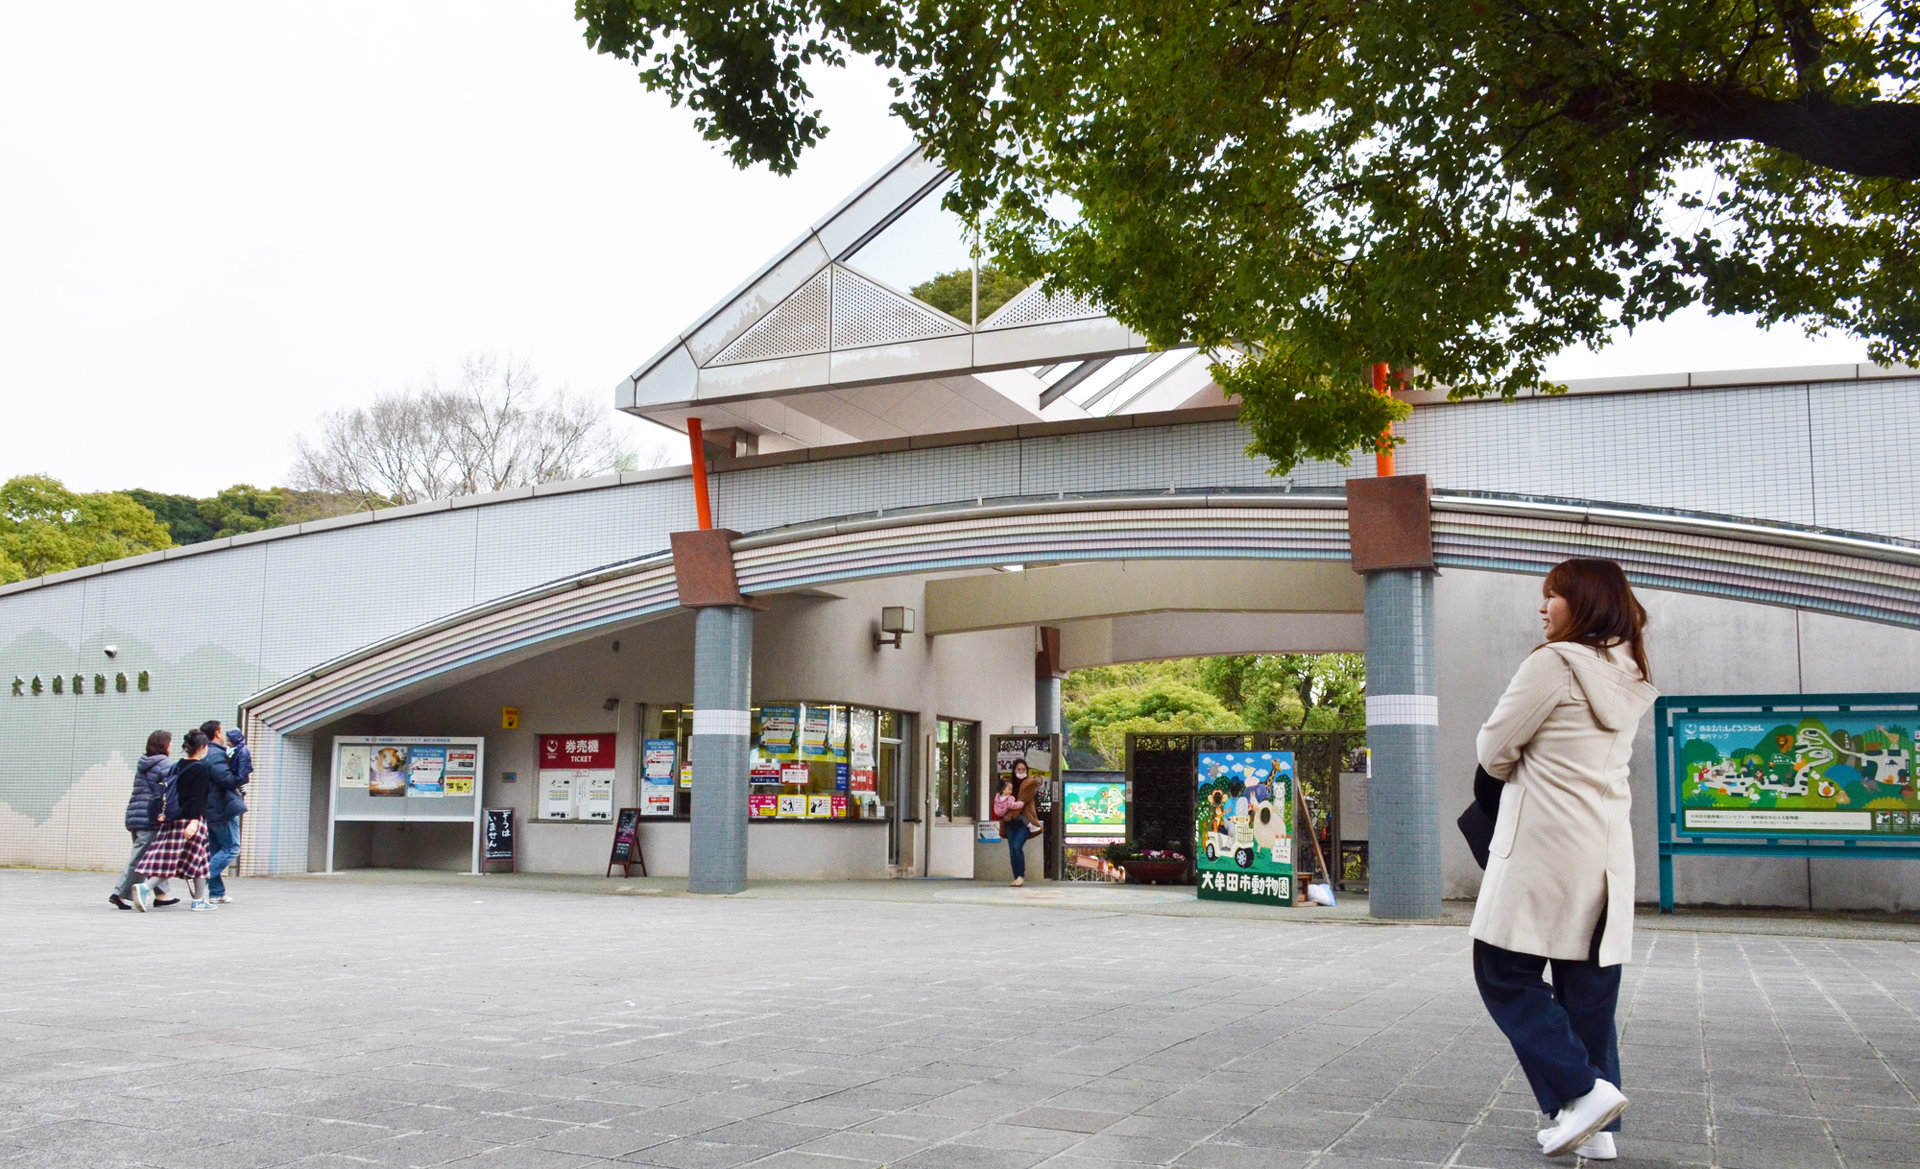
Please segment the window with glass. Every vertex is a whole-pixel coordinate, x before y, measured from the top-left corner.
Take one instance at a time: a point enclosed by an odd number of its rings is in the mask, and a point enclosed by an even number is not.
[[[942,717],[937,720],[935,733],[934,808],[936,819],[973,821],[977,814],[977,778],[980,723]]]
[[[900,712],[846,704],[796,701],[760,704],[752,709],[748,770],[750,819],[880,820],[888,817],[906,780],[902,766],[908,755],[902,750],[908,717]],[[694,792],[690,755],[693,710],[690,706],[661,707],[657,721],[658,737],[675,740],[678,775],[675,814],[689,816]]]

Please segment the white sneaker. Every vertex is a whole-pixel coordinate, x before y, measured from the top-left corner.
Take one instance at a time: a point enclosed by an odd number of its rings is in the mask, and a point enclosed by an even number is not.
[[[1609,1161],[1617,1158],[1617,1153],[1612,1132],[1597,1132],[1587,1141],[1579,1146],[1574,1152],[1578,1157],[1594,1161]],[[1537,1137],[1543,1148],[1554,1131],[1553,1128],[1539,1131]]]
[[[1615,1085],[1599,1078],[1588,1093],[1569,1103],[1556,1117],[1556,1124],[1541,1139],[1542,1151],[1549,1156],[1560,1156],[1575,1152],[1627,1109],[1628,1100]]]
[[[235,898],[230,895],[224,895],[211,898],[212,903],[217,904],[231,904],[235,902]]]

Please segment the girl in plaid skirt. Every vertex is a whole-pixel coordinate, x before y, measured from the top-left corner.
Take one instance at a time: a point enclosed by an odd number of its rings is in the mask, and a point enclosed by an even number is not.
[[[208,832],[205,818],[211,785],[211,770],[204,761],[209,743],[207,735],[197,729],[188,732],[184,739],[185,757],[173,778],[173,798],[162,826],[135,870],[146,879],[132,888],[136,908],[144,912],[152,907],[155,887],[167,878],[187,879],[192,897],[191,910],[210,911],[214,908],[208,896],[209,857],[207,848]]]

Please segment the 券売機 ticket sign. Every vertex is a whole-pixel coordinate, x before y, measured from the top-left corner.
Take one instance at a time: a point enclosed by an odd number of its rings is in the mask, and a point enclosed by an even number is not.
[[[1661,697],[1655,704],[1658,844],[1662,912],[1672,912],[1674,856],[1777,856],[1920,857],[1920,787],[1916,787],[1916,732],[1920,732],[1920,693]]]

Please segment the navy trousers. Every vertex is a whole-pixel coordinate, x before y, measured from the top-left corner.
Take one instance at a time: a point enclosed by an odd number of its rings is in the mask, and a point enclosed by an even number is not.
[[[1620,965],[1601,966],[1590,958],[1597,952],[1598,930],[1589,960],[1552,959],[1510,951],[1475,939],[1473,951],[1476,982],[1490,1015],[1511,1044],[1543,1113],[1551,1117],[1573,1100],[1589,1092],[1598,1077],[1621,1086],[1615,1017],[1622,969]],[[1553,969],[1551,986],[1542,978],[1549,963]],[[1605,1131],[1620,1131],[1617,1119]]]

